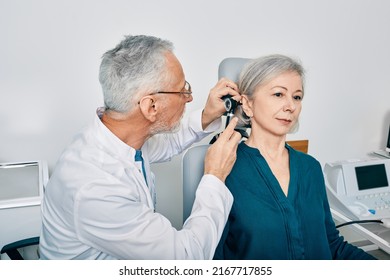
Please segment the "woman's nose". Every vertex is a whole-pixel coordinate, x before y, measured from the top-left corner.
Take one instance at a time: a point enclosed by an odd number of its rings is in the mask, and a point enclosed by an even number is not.
[[[295,111],[296,107],[296,105],[293,98],[288,97],[286,100],[286,102],[284,106],[284,111],[291,111],[291,112]]]

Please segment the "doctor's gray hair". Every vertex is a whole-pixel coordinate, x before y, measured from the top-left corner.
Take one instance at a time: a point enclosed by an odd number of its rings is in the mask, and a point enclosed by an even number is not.
[[[173,44],[169,41],[151,36],[139,35],[135,36],[127,36],[114,48],[104,53],[100,67],[99,80],[103,91],[104,103],[107,110],[111,110],[122,113],[130,111],[137,103],[142,94],[158,91],[166,77],[164,74],[166,63],[165,53],[169,52],[173,52]]]
[[[253,100],[256,89],[261,86],[264,85],[274,78],[286,72],[296,72],[301,77],[303,90],[304,86],[304,69],[298,61],[290,57],[278,54],[270,55],[251,60],[245,65],[240,73],[238,85],[240,93],[247,96],[249,100]],[[235,114],[239,119],[239,125],[242,126],[250,127],[250,118],[242,111],[242,106],[238,106]]]

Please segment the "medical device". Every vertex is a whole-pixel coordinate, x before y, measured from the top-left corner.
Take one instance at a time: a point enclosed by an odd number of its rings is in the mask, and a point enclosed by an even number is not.
[[[324,168],[324,174],[328,198],[331,208],[341,212],[350,219],[367,220],[374,220],[390,218],[390,188],[389,184],[390,176],[390,159],[368,158],[370,159],[340,161],[326,164]]]
[[[387,143],[386,150],[389,154],[390,156],[390,126],[389,124],[389,129]]]
[[[387,141],[386,148],[384,150],[374,151],[374,154],[387,158],[390,158],[390,126],[389,124],[389,129]]]

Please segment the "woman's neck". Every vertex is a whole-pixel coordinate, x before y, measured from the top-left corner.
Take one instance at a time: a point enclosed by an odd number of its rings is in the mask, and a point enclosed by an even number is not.
[[[257,148],[261,154],[264,158],[272,172],[278,181],[281,188],[285,195],[287,196],[289,187],[290,176],[289,159],[289,155],[288,151],[285,147],[285,136],[279,137],[275,136],[257,135],[258,136],[251,135],[248,139],[246,143],[249,147]]]
[[[283,136],[267,135],[263,134],[261,135],[257,135],[251,134],[246,142],[248,146],[258,149],[262,155],[272,160],[276,160],[284,156],[287,151],[285,148],[285,143],[286,139],[285,135]]]

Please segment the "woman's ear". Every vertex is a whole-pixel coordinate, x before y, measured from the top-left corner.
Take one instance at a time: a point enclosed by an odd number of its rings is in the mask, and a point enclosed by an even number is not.
[[[242,95],[241,101],[242,105],[242,108],[246,115],[251,118],[252,117],[253,117],[252,103],[248,98],[246,95]]]
[[[145,118],[151,122],[155,122],[156,120],[157,110],[156,105],[156,101],[154,97],[149,95],[150,96],[144,96],[139,102],[139,104],[141,112]]]

